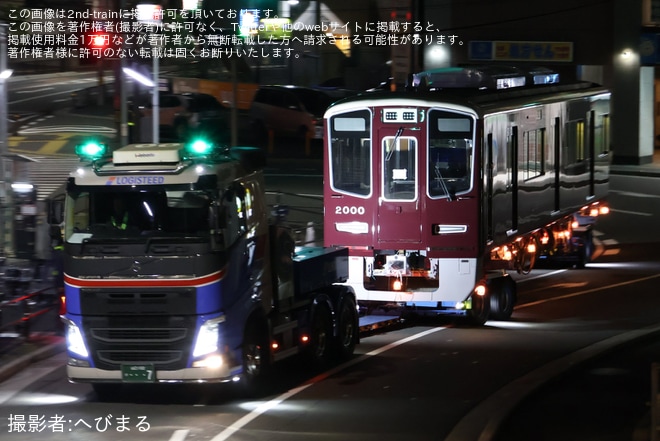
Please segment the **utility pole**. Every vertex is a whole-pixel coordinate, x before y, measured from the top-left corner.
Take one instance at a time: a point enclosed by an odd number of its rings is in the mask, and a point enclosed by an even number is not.
[[[120,110],[119,133],[119,147],[125,146],[129,143],[128,134],[128,111],[127,102],[128,98],[126,88],[127,88],[126,77],[124,70],[126,66],[126,61],[125,57],[121,56],[119,61],[120,65],[117,76],[115,80],[119,89]],[[119,36],[122,42],[120,49],[124,50],[124,41],[125,35],[122,31]],[[126,10],[126,0],[120,0],[120,10]],[[137,115],[133,115],[134,120]],[[135,119],[132,123],[136,123]]]
[[[8,103],[7,80],[11,72],[7,68],[7,35],[8,27],[6,23],[0,23],[0,241],[1,251],[5,256],[13,254],[12,225],[13,227],[13,208],[11,188],[12,174],[12,162],[9,156],[8,145]]]

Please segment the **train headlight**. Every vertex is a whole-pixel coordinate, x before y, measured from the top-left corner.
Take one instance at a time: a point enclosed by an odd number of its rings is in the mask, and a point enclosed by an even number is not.
[[[219,324],[225,321],[224,315],[216,318],[205,321],[200,327],[194,347],[193,353],[193,357],[200,357],[212,353],[217,352],[219,347]]]

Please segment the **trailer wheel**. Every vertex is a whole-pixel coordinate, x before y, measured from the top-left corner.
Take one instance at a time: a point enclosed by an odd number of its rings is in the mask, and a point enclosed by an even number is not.
[[[470,310],[468,310],[468,319],[469,323],[475,326],[481,326],[486,323],[490,315],[491,309],[491,301],[489,295],[478,296],[480,295],[472,295],[471,300],[472,306]]]
[[[331,344],[333,335],[332,330],[332,320],[328,308],[324,306],[317,306],[313,313],[311,327],[310,345],[308,349],[308,355],[312,362],[318,367],[322,367],[328,364],[331,354]]]
[[[515,282],[509,277],[503,277],[492,281],[492,290],[490,296],[490,317],[496,320],[507,320],[511,317],[516,301],[517,295]]]
[[[353,354],[358,338],[358,320],[359,320],[355,303],[351,297],[346,297],[342,302],[338,312],[338,322],[336,343],[338,355],[340,359],[344,359],[348,358]]]
[[[577,261],[575,267],[579,269],[585,268],[587,263],[591,262],[591,258],[593,254],[593,236],[591,231],[587,231],[585,234],[580,236],[582,244],[579,248],[577,254]]]

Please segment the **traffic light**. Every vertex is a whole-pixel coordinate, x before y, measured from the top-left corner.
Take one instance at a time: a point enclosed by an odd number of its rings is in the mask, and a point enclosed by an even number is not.
[[[117,58],[120,54],[122,46],[122,40],[121,35],[111,32],[89,32],[82,35],[80,42],[79,51],[83,54],[80,58],[93,60],[102,59],[108,59]]]
[[[104,49],[110,45],[110,35],[106,33],[99,34],[93,34],[89,36],[89,43],[90,47],[98,49]]]

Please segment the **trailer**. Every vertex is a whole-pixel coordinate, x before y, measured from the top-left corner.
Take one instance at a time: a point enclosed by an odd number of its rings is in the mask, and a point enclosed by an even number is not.
[[[463,315],[479,326],[489,319],[510,318],[516,301],[516,285],[508,272],[529,273],[538,261],[553,259],[584,267],[590,260],[593,250],[593,226],[599,216],[608,213],[607,198],[611,155],[610,124],[610,91],[598,85],[585,82],[561,82],[557,73],[545,68],[520,68],[500,65],[437,69],[413,74],[406,91],[369,92],[334,103],[325,113],[324,160],[324,245],[349,247],[349,277],[346,285],[355,291],[359,305],[372,310],[391,304],[423,313]]]

